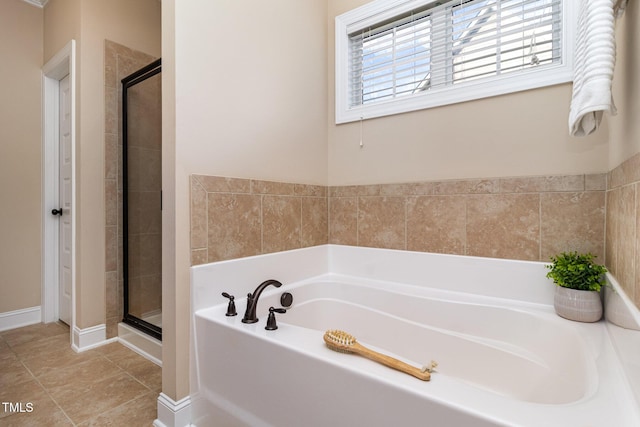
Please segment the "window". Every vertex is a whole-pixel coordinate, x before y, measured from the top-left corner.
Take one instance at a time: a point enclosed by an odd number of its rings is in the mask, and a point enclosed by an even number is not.
[[[571,81],[572,75],[572,25],[568,24],[572,15],[571,0],[455,0],[443,3],[423,0],[378,0],[336,17],[336,122],[340,123],[443,105]]]

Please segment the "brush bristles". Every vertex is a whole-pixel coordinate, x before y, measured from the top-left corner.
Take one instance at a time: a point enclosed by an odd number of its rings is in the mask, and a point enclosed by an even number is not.
[[[349,334],[343,331],[339,330],[330,330],[325,333],[333,342],[344,345],[352,345],[356,343],[356,338]]]
[[[348,348],[356,343],[356,339],[351,335],[343,331],[339,330],[327,330],[323,337],[325,342],[332,350],[344,352],[348,352],[351,350]]]

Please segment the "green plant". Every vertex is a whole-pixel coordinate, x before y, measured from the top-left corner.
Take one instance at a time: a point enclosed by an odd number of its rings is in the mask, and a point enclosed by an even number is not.
[[[595,257],[592,253],[582,254],[575,252],[563,252],[555,257],[551,257],[552,264],[545,266],[550,270],[546,276],[559,286],[578,290],[599,291],[604,281],[604,275],[607,271],[605,267],[594,263],[593,261]]]

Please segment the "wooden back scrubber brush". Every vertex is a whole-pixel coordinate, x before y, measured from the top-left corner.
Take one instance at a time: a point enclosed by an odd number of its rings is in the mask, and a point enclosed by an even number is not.
[[[384,365],[408,374],[424,381],[429,381],[433,370],[437,366],[437,362],[431,361],[430,366],[426,366],[421,369],[413,366],[394,358],[375,351],[365,347],[358,343],[355,337],[341,330],[328,330],[324,335],[324,341],[330,349],[340,352],[357,354]]]

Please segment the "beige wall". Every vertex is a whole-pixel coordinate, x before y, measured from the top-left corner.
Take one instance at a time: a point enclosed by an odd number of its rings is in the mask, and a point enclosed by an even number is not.
[[[59,51],[73,38],[79,44],[80,32],[80,22],[81,0],[50,0],[44,10],[44,57],[43,65]],[[76,61],[78,68],[81,58],[77,57]]]
[[[189,301],[190,244],[189,239],[189,175],[193,173],[311,184],[326,184],[327,175],[326,32],[326,1],[280,0],[269,2],[223,0],[213,2],[205,0],[189,1],[163,0],[163,57],[170,68],[163,71],[163,198],[166,203],[163,213],[163,299],[163,392],[176,400],[188,395]],[[175,129],[170,126],[175,119]]]
[[[81,66],[79,83],[81,112],[79,120],[80,130],[77,163],[78,233],[77,248],[77,325],[83,328],[105,323],[105,239],[104,226],[105,222],[104,165],[105,90],[104,73],[104,44],[107,39],[158,57],[161,51],[160,18],[160,6],[156,0],[112,0],[108,2],[83,0],[81,4],[81,37],[80,48]]]
[[[180,93],[176,132],[180,141],[188,141],[190,169],[200,173],[214,173],[219,175],[322,184],[326,183],[327,160],[326,151],[326,31],[324,27],[325,1],[278,0],[274,2],[219,0],[214,2],[201,0],[176,3],[178,19],[176,31],[177,89]]]
[[[636,153],[640,152],[640,82],[638,78],[640,74],[640,8],[636,2],[629,2],[627,9],[623,17],[617,20],[616,36],[617,50],[617,55],[613,86],[613,95],[619,113],[609,119],[610,129],[609,170],[613,169]]]
[[[180,172],[182,179],[179,183],[176,177],[183,167],[177,165],[176,122],[176,68],[176,33],[177,21],[175,0],[164,0],[162,4],[162,56],[163,60],[162,87],[163,94],[162,103],[163,122],[162,127],[162,175],[163,197],[162,228],[162,255],[163,335],[162,358],[163,362],[162,379],[162,391],[176,401],[189,395],[189,384],[187,378],[189,374],[189,352],[184,350],[190,345],[189,338],[184,336],[189,334],[189,292],[183,290],[189,285],[189,274],[184,267],[188,262],[189,254],[179,252],[178,247],[184,248],[185,244],[183,233],[185,217],[185,210],[189,206],[180,206],[176,201],[178,191],[185,192],[184,173]],[[182,220],[178,234],[178,219]]]
[[[76,154],[77,164],[77,228],[76,251],[77,255],[76,288],[76,322],[80,329],[105,323],[105,246],[104,139],[105,121],[104,42],[109,39],[155,56],[160,56],[160,4],[155,0],[140,0],[133,2],[125,0],[112,0],[108,2],[84,0],[50,0],[45,7],[45,59],[50,58],[73,37],[77,39],[77,138]]]
[[[4,205],[0,212],[0,308],[0,313],[41,305],[41,219],[42,213],[41,190],[41,75],[43,46],[42,35],[43,11],[20,0],[2,0],[0,4],[0,50],[3,54],[3,62],[0,68],[0,81],[4,82],[0,102],[0,192]]]
[[[363,121],[363,148],[359,149],[360,123],[335,125],[334,86],[334,17],[368,2],[368,0],[328,0],[328,19],[329,133],[328,137],[329,157],[329,185],[363,184],[419,181],[424,180],[591,173],[607,171],[607,151],[608,133],[606,124],[597,134],[584,139],[569,138],[567,121],[572,86],[567,84],[381,118]]]

